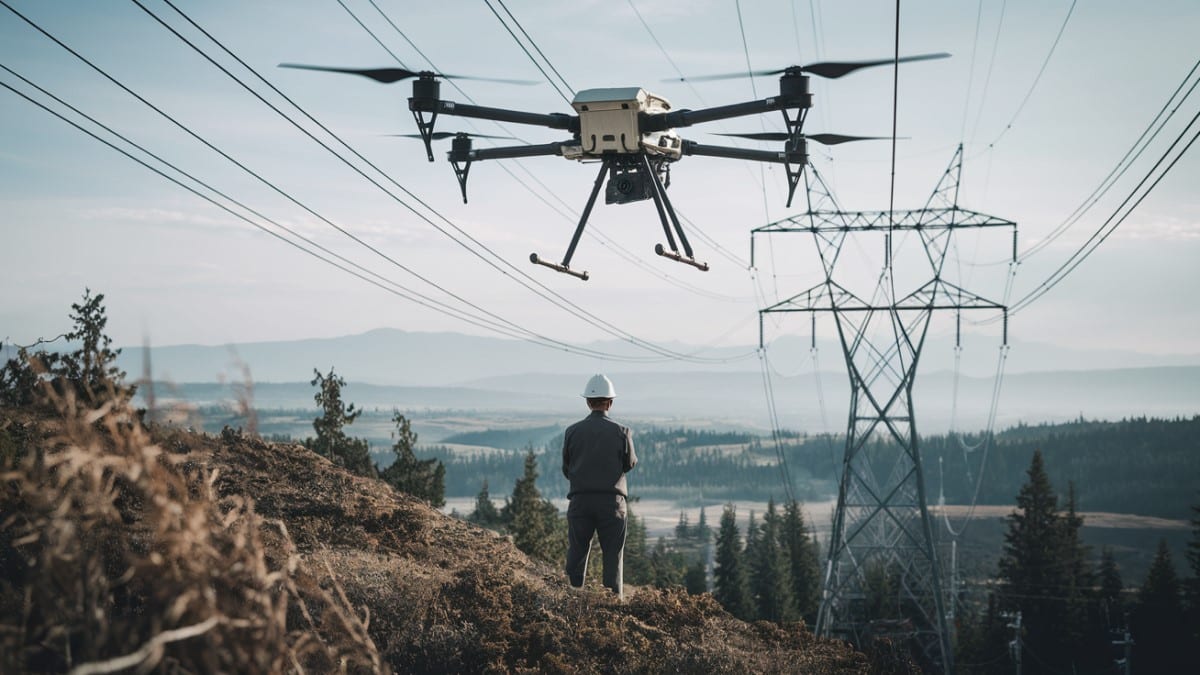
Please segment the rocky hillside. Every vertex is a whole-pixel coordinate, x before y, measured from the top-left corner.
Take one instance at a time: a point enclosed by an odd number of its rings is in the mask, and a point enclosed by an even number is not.
[[[146,429],[118,405],[93,410],[60,400],[56,411],[0,410],[0,471],[4,471],[0,507],[0,672],[62,671],[97,673],[133,669],[178,672],[550,672],[860,673],[877,670],[865,656],[840,643],[818,640],[802,625],[747,624],[731,617],[709,596],[642,588],[628,589],[624,604],[601,592],[570,592],[558,568],[526,557],[506,539],[446,515],[377,481],[353,476],[300,446],[268,443],[230,431],[210,437],[172,429]]]

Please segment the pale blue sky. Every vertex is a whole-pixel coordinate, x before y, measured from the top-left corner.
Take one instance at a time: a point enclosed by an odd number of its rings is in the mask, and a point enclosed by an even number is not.
[[[181,9],[337,134],[445,218],[563,296],[630,334],[657,342],[749,344],[757,341],[756,308],[812,285],[811,242],[800,235],[759,243],[758,290],[745,266],[751,229],[803,209],[785,209],[781,169],[692,156],[674,165],[670,194],[676,207],[707,236],[690,235],[698,256],[714,268],[705,274],[652,255],[662,235],[652,205],[596,206],[589,228],[636,254],[636,266],[596,238],[584,237],[574,262],[593,276],[586,284],[527,263],[529,252],[560,258],[597,169],[550,156],[505,164],[529,189],[494,162],[472,166],[469,205],[463,205],[441,145],[430,165],[418,141],[382,136],[416,131],[406,105],[410,84],[379,85],[361,78],[275,68],[281,62],[370,67],[397,65],[335,0],[316,2],[179,2]],[[480,333],[479,329],[397,298],[284,245],[128,160],[6,90],[0,90],[0,336],[22,344],[63,331],[67,309],[87,285],[107,295],[111,333],[120,344],[219,343],[343,335],[379,327]],[[1071,3],[1066,0],[903,3],[900,53],[951,52],[953,59],[905,65],[900,72],[899,135],[895,206],[921,206],[961,140],[966,144],[961,205],[1019,222],[1022,250],[1054,230],[1108,174],[1200,57],[1200,2],[1080,1],[1044,75],[1010,130],[1001,135],[1032,83]],[[131,2],[23,2],[9,0],[15,8],[145,97],[336,224],[461,297],[541,334],[576,344],[609,337],[516,285],[337,161],[184,45]],[[1193,149],[1110,239],[1059,286],[1012,319],[1013,337],[1072,346],[1200,354],[1200,195],[1200,151]],[[508,2],[507,6],[573,89],[639,85],[668,98],[676,108],[697,108],[755,99],[750,79],[684,85],[663,79],[746,68],[735,1],[633,1],[671,60],[653,42],[628,2]],[[384,276],[445,298],[261,185],[128,96],[0,7],[0,62],[247,204]],[[886,58],[893,50],[894,2],[745,1],[740,4],[751,66],[759,70],[813,61]],[[483,1],[375,2],[443,72],[531,80],[543,79]],[[815,100],[805,131],[885,136],[891,129],[891,68],[884,67],[829,82],[813,77]],[[1195,93],[1107,197],[1058,240],[1020,266],[1012,299],[1034,288],[1102,224],[1200,108]],[[889,144],[882,142],[814,149],[813,160],[847,209],[885,209],[889,198]],[[549,84],[525,87],[466,81],[459,85],[477,104],[542,112],[571,111]],[[366,0],[342,0],[411,69],[429,67]],[[531,144],[564,139],[561,132],[441,117],[438,130],[518,135]],[[779,130],[776,114],[688,128],[683,137],[714,144],[727,142],[706,132]],[[965,262],[993,263],[1009,254],[1008,236],[964,240],[958,251]],[[144,4],[244,78],[248,75],[158,0]],[[1005,267],[962,265],[961,278],[999,300]],[[806,319],[770,323],[767,337],[809,331]],[[776,78],[755,78],[758,98],[776,90]],[[45,99],[0,70],[0,81]],[[443,84],[442,98],[467,102],[462,94]],[[879,244],[863,241],[864,260]]]

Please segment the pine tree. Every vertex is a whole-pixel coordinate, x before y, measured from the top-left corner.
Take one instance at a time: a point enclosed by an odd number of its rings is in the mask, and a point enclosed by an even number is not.
[[[706,544],[710,541],[711,535],[711,530],[708,524],[706,514],[706,510],[703,505],[700,510],[698,522],[695,528],[697,539],[701,544]]]
[[[754,611],[750,603],[747,574],[744,562],[740,535],[736,521],[736,508],[730,503],[725,506],[720,520],[716,544],[716,564],[714,572],[714,595],[724,608],[734,616],[744,620],[753,619]]]
[[[1188,633],[1180,583],[1165,539],[1161,539],[1154,559],[1138,594],[1132,621],[1133,633],[1137,644],[1135,666],[1137,673],[1157,674],[1197,672],[1195,648],[1188,644]]]
[[[41,350],[31,353],[27,347],[18,348],[17,357],[9,359],[0,371],[0,403],[15,406],[30,405],[41,399],[43,392],[40,388],[47,381],[60,395],[69,391],[89,402],[100,403],[111,399],[124,400],[132,397],[136,388],[124,384],[125,373],[116,366],[116,360],[122,350],[111,348],[111,338],[104,333],[107,323],[103,294],[91,295],[90,289],[86,289],[81,302],[72,304],[73,329],[61,336],[80,345],[75,351],[63,354]]]
[[[1057,508],[1057,498],[1051,487],[1040,451],[1035,451],[1027,475],[1027,479],[1017,496],[1017,509],[1009,516],[1002,555],[999,561],[1000,591],[1003,609],[1021,611],[1025,630],[1024,640],[1030,649],[1052,668],[1069,669],[1069,655],[1063,653],[1063,646],[1069,642],[1066,633],[1066,605],[1061,598],[1070,586],[1071,561],[1062,559],[1064,549],[1063,536],[1066,529]]]
[[[692,564],[687,567],[684,578],[684,585],[688,593],[695,595],[707,592],[707,574],[705,564],[703,560],[697,559]]]
[[[1001,615],[996,596],[989,593],[986,608],[982,616],[976,618],[965,616],[961,618],[962,628],[959,633],[955,663],[957,672],[961,675],[1007,675],[1013,672],[1013,665],[1005,656],[1009,651],[1008,642],[1012,633],[1007,627],[1007,621]]]
[[[750,562],[750,584],[759,619],[777,622],[791,621],[795,619],[795,609],[791,588],[790,567],[780,544],[780,519],[773,499],[770,499]]]
[[[565,521],[559,516],[557,508],[550,501],[543,499],[536,485],[538,475],[536,455],[532,447],[528,447],[524,462],[524,473],[516,482],[510,499],[502,511],[503,519],[513,536],[514,544],[528,555],[548,561],[557,561],[565,554],[566,542],[566,532]]]
[[[90,289],[86,289],[82,302],[72,304],[73,313],[69,316],[74,322],[73,330],[65,335],[68,340],[80,343],[80,348],[62,358],[59,374],[75,387],[78,393],[93,401],[103,401],[114,395],[118,399],[131,397],[134,391],[120,387],[125,375],[115,364],[121,349],[111,350],[111,338],[104,333],[107,321],[103,294],[91,295]]]
[[[342,399],[342,389],[347,383],[331,369],[327,376],[314,369],[314,379],[309,383],[317,388],[314,398],[322,414],[313,420],[313,427],[317,438],[305,440],[306,446],[337,464],[359,475],[375,477],[379,474],[370,458],[369,445],[365,440],[349,438],[343,428],[353,423],[363,412],[352,404],[346,406]]]
[[[396,489],[429,502],[433,507],[440,508],[445,505],[445,470],[443,464],[435,458],[421,460],[416,457],[415,451],[418,435],[412,429],[410,421],[398,411],[393,411],[393,422],[396,428],[393,434],[395,459],[393,463],[381,472],[381,477]]]
[[[1065,642],[1059,649],[1069,655],[1070,662],[1074,668],[1086,671],[1095,671],[1103,666],[1103,660],[1098,660],[1104,651],[1104,645],[1107,640],[1103,616],[1094,600],[1093,588],[1097,582],[1089,560],[1090,548],[1083,543],[1081,534],[1084,518],[1078,514],[1076,492],[1074,482],[1068,482],[1067,511],[1060,518],[1061,561],[1066,565],[1066,587],[1061,590],[1066,599],[1063,633]]]
[[[686,511],[681,511],[675,530],[676,539],[681,542],[686,542],[691,538],[692,530]]]
[[[501,520],[500,513],[491,499],[489,493],[488,481],[485,477],[480,491],[477,495],[474,509],[468,517],[469,521],[485,527],[492,527],[500,524]]]
[[[1188,560],[1191,576],[1185,582],[1185,596],[1192,639],[1194,644],[1200,644],[1200,505],[1192,505],[1193,516],[1191,520],[1192,528],[1192,539],[1188,542],[1186,555]]]
[[[683,585],[686,568],[686,564],[681,554],[673,550],[667,545],[665,537],[660,537],[649,555],[650,583],[658,588],[669,588]]]
[[[795,500],[790,500],[785,506],[781,531],[783,547],[786,551],[789,563],[792,594],[798,613],[811,624],[815,619],[819,604],[821,580],[820,576],[818,544],[810,534],[805,522],[802,506]]]
[[[1100,602],[1100,609],[1105,615],[1106,628],[1114,629],[1122,624],[1125,608],[1124,601],[1122,595],[1124,586],[1117,563],[1110,548],[1104,547],[1101,551],[1101,558],[1098,572],[1099,584],[1098,598]]]
[[[638,517],[632,508],[627,506],[627,530],[623,566],[625,579],[632,585],[643,585],[651,583],[651,578],[647,546],[647,534],[644,521]]]

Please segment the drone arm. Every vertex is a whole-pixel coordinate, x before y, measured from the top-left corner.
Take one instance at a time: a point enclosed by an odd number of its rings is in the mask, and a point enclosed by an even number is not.
[[[469,162],[494,159],[504,159],[541,156],[552,156],[562,154],[562,147],[569,142],[554,142],[545,144],[472,149],[468,145],[467,149],[455,148],[448,153],[448,158],[453,162]]]
[[[680,110],[661,114],[647,115],[642,127],[649,131],[661,131],[673,128],[679,128],[707,122],[771,112],[796,105],[777,97],[697,110]]]
[[[706,156],[784,164],[788,183],[788,197],[786,205],[790,207],[800,177],[807,163],[806,145],[802,142],[798,148],[792,149],[788,143],[784,151],[772,151],[704,145],[684,139],[681,150],[683,155]]]
[[[441,114],[545,127],[573,132],[577,132],[579,128],[578,117],[559,113],[542,114],[457,103],[452,101],[414,97],[409,99],[409,110],[435,115]]]
[[[802,157],[790,156],[798,154],[789,152],[706,145],[700,144],[694,141],[684,140],[681,149],[683,155],[705,156],[774,163],[803,162]]]

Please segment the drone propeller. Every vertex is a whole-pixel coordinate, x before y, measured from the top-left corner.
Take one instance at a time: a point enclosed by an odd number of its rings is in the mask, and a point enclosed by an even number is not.
[[[402,68],[380,68],[368,69],[333,67],[286,63],[281,63],[279,67],[360,75],[382,83],[388,84],[415,77],[429,76],[438,78],[483,81],[522,85],[532,85],[539,83],[535,81],[489,78],[447,74],[428,71],[413,71]]]
[[[430,136],[431,140],[443,140],[459,136],[464,136],[474,138],[499,139],[512,139],[515,137],[505,136],[500,136],[459,132],[433,132]],[[419,134],[387,134],[384,136],[396,137],[415,138],[419,139],[423,137]]]
[[[892,137],[869,137],[855,136],[827,133],[806,135],[805,138],[825,145],[835,145],[847,142],[866,140],[887,140]],[[755,140],[772,141],[787,141],[792,138],[787,132],[759,132],[757,133],[719,133],[714,135],[744,138]],[[908,137],[897,137],[898,139]]]
[[[686,78],[673,78],[665,81],[711,81],[759,76],[770,76],[788,73],[803,73],[831,79],[836,79],[863,68],[898,63],[946,58],[951,55],[945,52],[901,57],[897,59],[884,59],[867,61],[837,62],[830,61],[813,63],[803,66],[791,66],[781,69],[752,71],[701,76]]]

